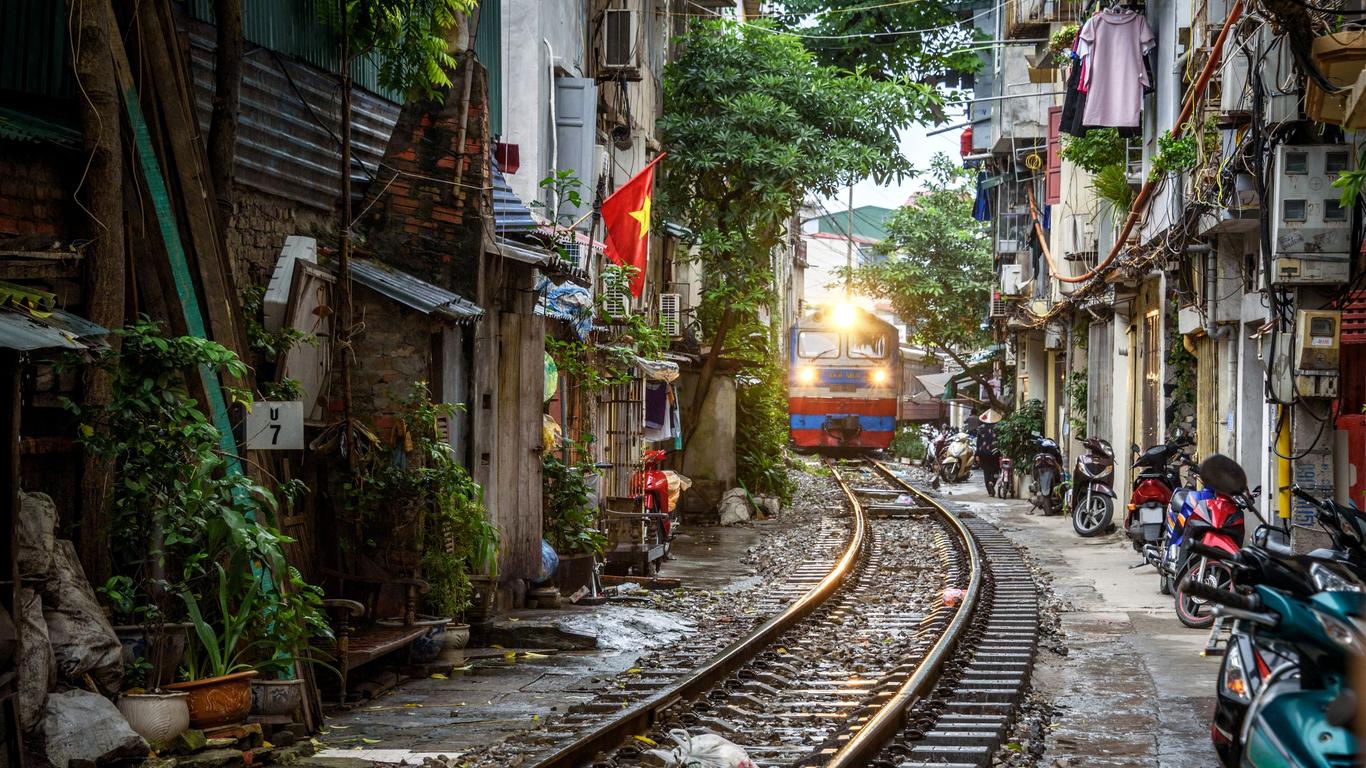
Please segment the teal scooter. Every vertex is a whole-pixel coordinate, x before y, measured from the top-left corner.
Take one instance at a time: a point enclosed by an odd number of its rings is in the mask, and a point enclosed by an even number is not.
[[[1346,768],[1366,765],[1353,729],[1357,715],[1358,697],[1350,687],[1349,667],[1354,657],[1366,652],[1366,638],[1361,623],[1366,617],[1366,585],[1344,565],[1335,563],[1315,563],[1316,577],[1326,588],[1306,598],[1295,597],[1271,587],[1259,584],[1252,595],[1244,595],[1192,581],[1186,585],[1192,594],[1216,603],[1220,614],[1243,621],[1250,631],[1268,640],[1293,646],[1300,662],[1271,669],[1249,707],[1241,729],[1242,765],[1246,768]]]

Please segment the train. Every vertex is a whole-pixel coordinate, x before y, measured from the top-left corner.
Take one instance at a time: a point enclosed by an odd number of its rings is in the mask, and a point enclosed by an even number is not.
[[[799,449],[881,450],[889,447],[895,433],[903,367],[897,327],[852,304],[838,304],[816,310],[792,326],[789,337],[789,427],[791,443]]]

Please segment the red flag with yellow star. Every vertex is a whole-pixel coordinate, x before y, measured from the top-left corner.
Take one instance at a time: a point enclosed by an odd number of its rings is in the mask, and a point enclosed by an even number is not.
[[[661,153],[642,170],[603,201],[601,212],[607,230],[605,254],[615,264],[637,268],[630,281],[631,294],[637,298],[641,297],[648,258],[654,167],[666,154]]]

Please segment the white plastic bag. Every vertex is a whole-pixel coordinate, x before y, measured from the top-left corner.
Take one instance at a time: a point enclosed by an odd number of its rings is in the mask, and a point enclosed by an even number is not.
[[[671,750],[650,750],[647,754],[660,758],[671,768],[757,768],[756,764],[751,760],[745,750],[720,736],[710,733],[702,733],[694,736],[681,729],[670,730],[669,735],[678,746]]]

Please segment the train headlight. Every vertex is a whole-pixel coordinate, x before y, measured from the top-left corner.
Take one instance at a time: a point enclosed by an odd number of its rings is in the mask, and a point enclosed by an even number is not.
[[[871,371],[870,379],[872,384],[880,386],[888,384],[890,379],[889,372],[885,369],[875,369]]]
[[[815,368],[810,366],[805,366],[798,369],[796,378],[799,384],[804,385],[814,385],[817,379],[817,372]]]

